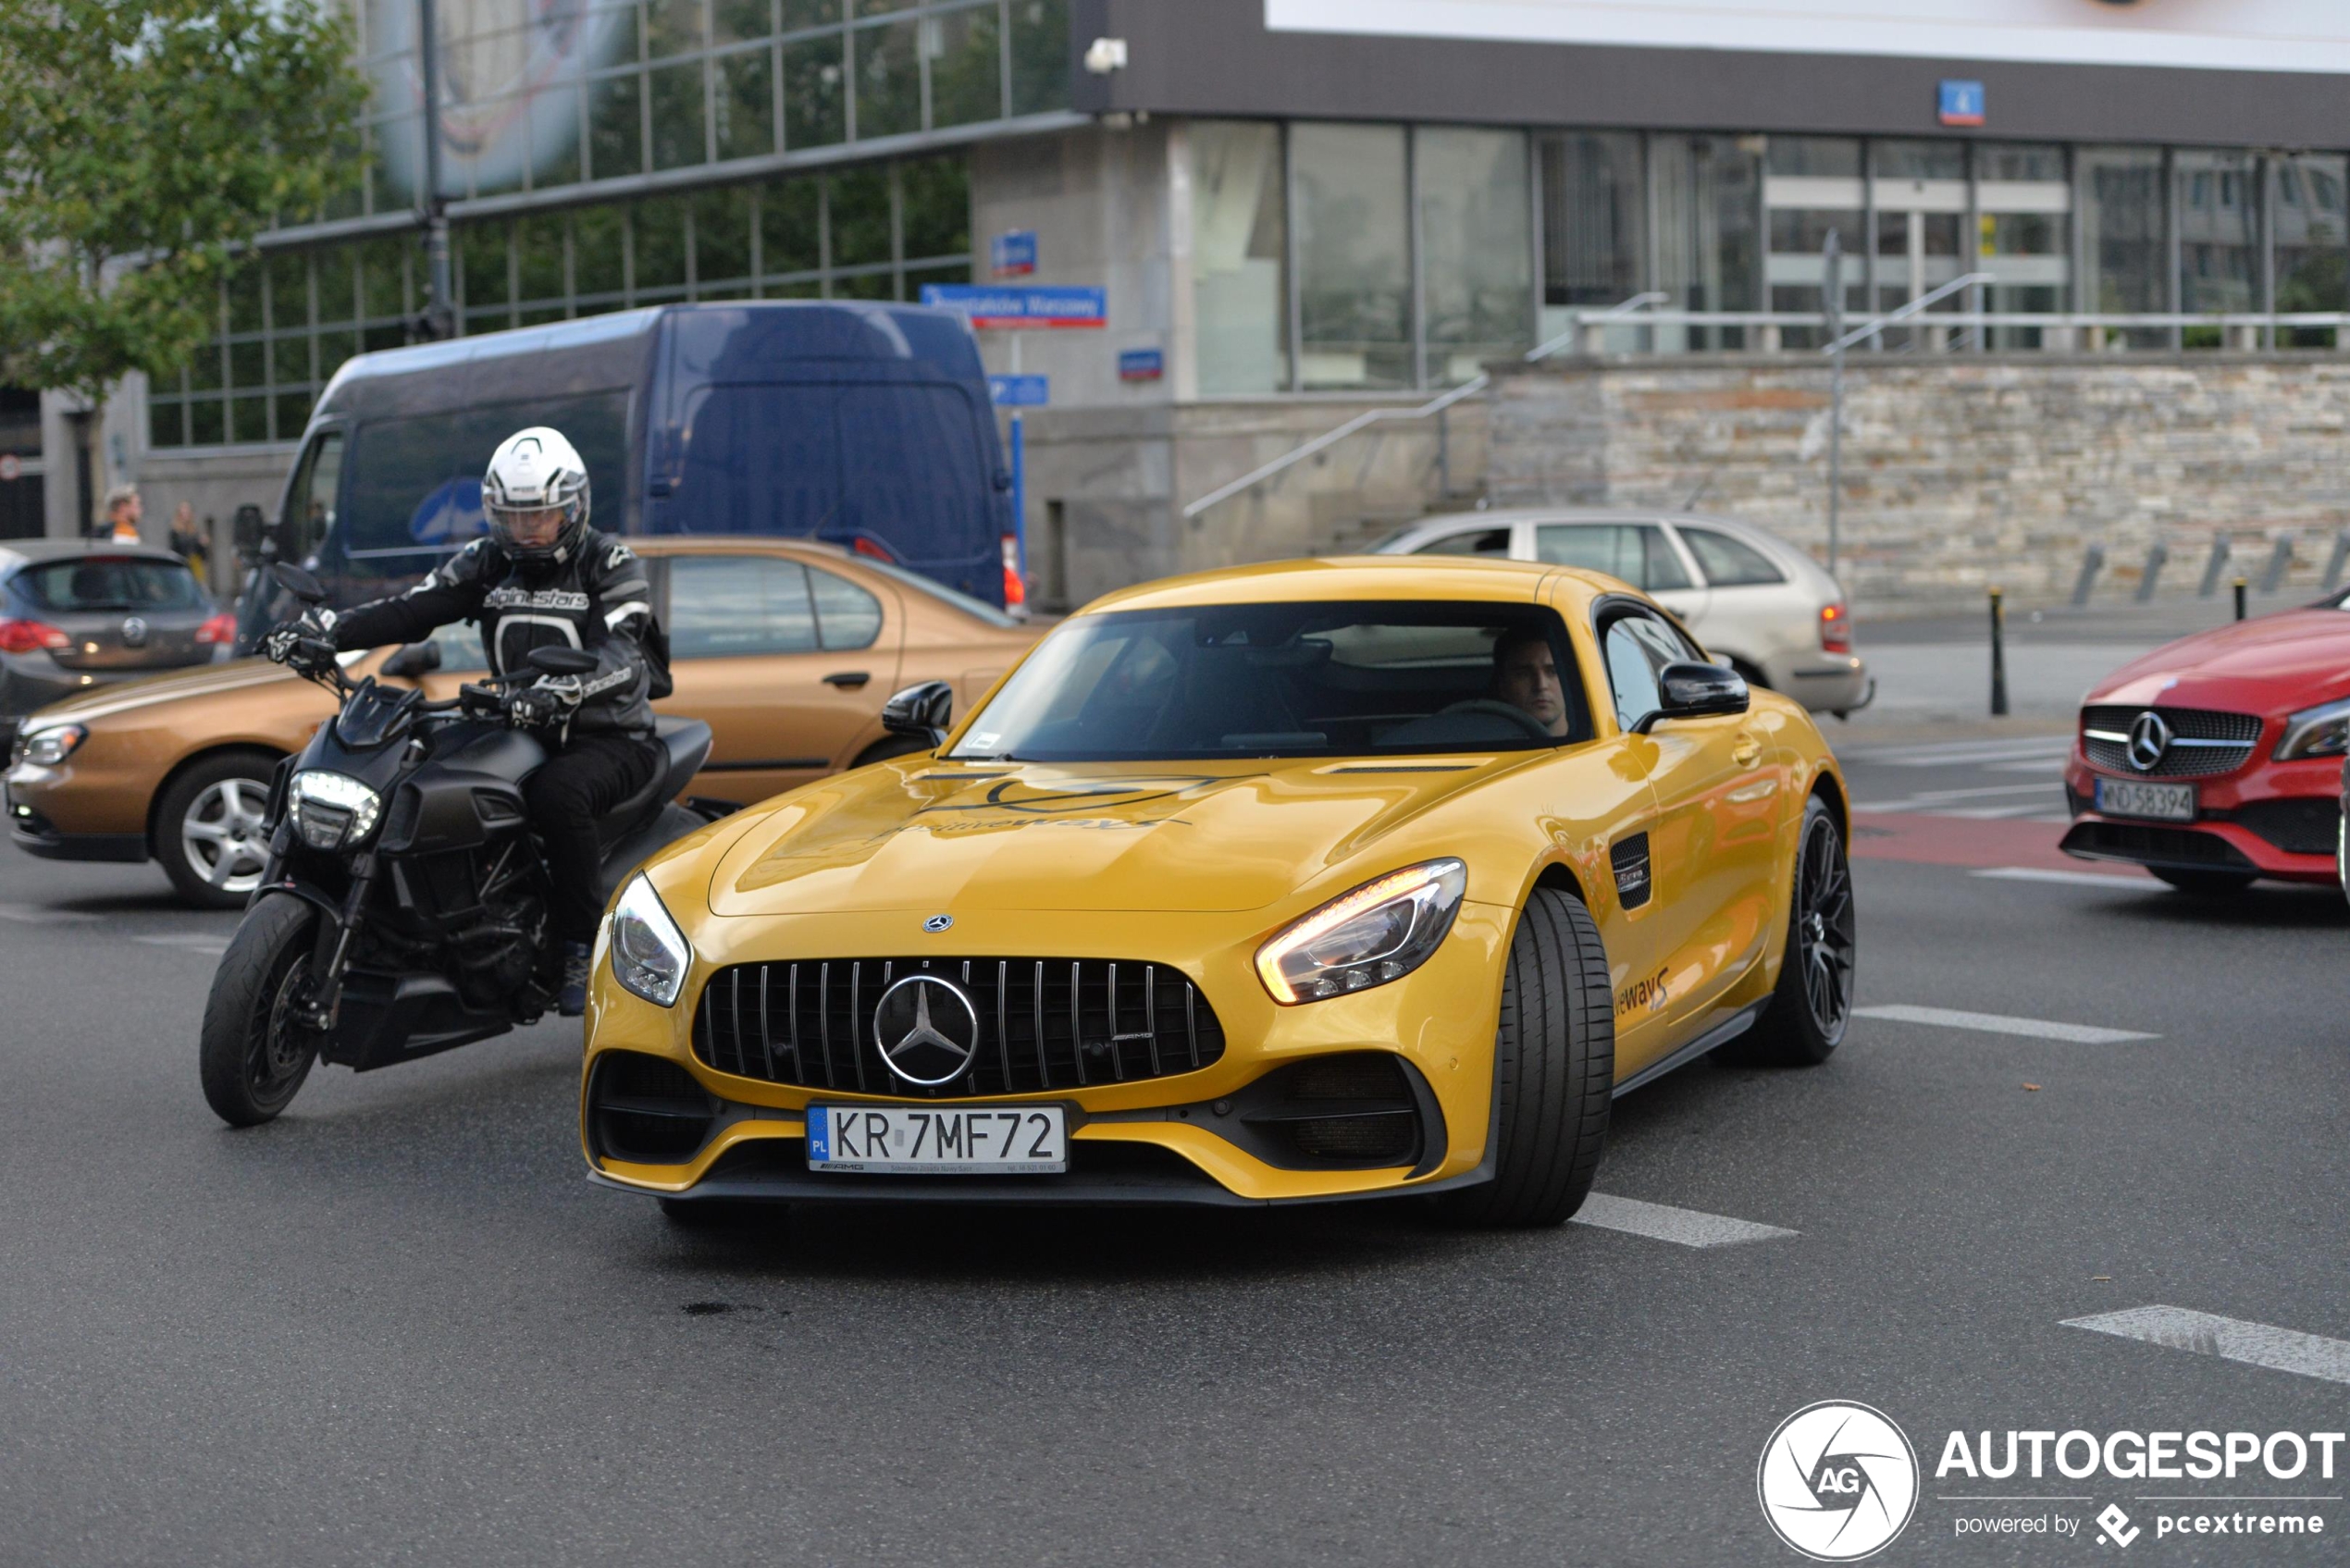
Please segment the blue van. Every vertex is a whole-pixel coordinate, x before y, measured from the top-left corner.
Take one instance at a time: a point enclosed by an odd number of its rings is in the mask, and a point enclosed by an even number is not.
[[[1001,609],[1005,599],[1002,537],[1010,531],[1010,486],[976,345],[961,317],[946,311],[886,303],[775,302],[662,306],[361,355],[341,365],[319,400],[286,487],[276,536],[279,558],[308,561],[339,608],[400,590],[485,529],[478,479],[497,441],[526,425],[555,426],[573,440],[589,468],[595,525],[615,534],[811,536],[892,562]],[[275,592],[250,591],[240,611],[240,646],[248,648],[276,617]]]

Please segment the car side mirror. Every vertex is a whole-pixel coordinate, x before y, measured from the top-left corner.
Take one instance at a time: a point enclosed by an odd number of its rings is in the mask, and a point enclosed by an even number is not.
[[[526,663],[542,673],[556,675],[578,675],[591,673],[598,668],[600,661],[597,655],[585,649],[563,646],[546,646],[531,649],[526,657]]]
[[[1644,735],[1660,721],[1742,714],[1750,709],[1750,691],[1744,678],[1734,671],[1711,663],[1682,661],[1666,664],[1659,674],[1660,706],[1633,727]]]
[[[888,733],[920,739],[934,747],[943,744],[952,718],[953,687],[946,681],[931,681],[903,688],[889,698],[882,711],[882,724]]]
[[[385,660],[378,672],[385,677],[414,679],[440,669],[443,663],[443,654],[439,643],[427,640],[402,646]]]
[[[328,595],[315,576],[305,569],[287,562],[278,562],[269,567],[269,576],[282,589],[305,605],[315,605],[324,602]]]
[[[250,502],[238,505],[232,518],[232,542],[236,550],[249,557],[256,555],[268,530],[261,506]]]

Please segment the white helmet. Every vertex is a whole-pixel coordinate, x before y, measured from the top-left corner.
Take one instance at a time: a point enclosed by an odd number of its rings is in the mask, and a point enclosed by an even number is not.
[[[501,442],[492,455],[482,481],[484,507],[495,539],[502,551],[519,561],[562,562],[569,558],[588,518],[590,504],[589,480],[583,459],[564,436],[551,427],[535,426],[519,430]],[[539,525],[541,513],[559,512],[560,524],[552,535],[526,544],[516,537],[515,525]],[[529,526],[528,533],[537,537],[539,526]]]

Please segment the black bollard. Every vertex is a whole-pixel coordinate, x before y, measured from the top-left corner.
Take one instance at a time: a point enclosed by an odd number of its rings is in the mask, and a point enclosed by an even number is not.
[[[2240,622],[2247,617],[2247,580],[2243,576],[2236,576],[2232,582],[2234,619]]]
[[[1996,717],[2008,716],[2010,710],[2004,656],[2002,590],[1995,586],[1988,590],[1991,648],[1990,714]]]

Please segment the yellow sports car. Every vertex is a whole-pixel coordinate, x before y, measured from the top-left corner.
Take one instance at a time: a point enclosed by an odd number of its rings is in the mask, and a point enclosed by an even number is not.
[[[1460,1223],[1546,1226],[1571,1216],[1590,1187],[1615,1095],[1725,1044],[1764,1062],[1819,1063],[1838,1044],[1851,1009],[1855,936],[1842,777],[1805,710],[1711,662],[1671,617],[1618,581],[1572,569],[1422,558],[1289,562],[1168,580],[1108,596],[1058,626],[948,733],[945,689],[911,687],[890,705],[893,726],[924,732],[934,748],[807,785],[726,819],[660,854],[617,893],[598,947],[582,1091],[583,1143],[596,1181],[660,1197],[681,1223],[748,1199],[1257,1204],[1437,1193]]]

